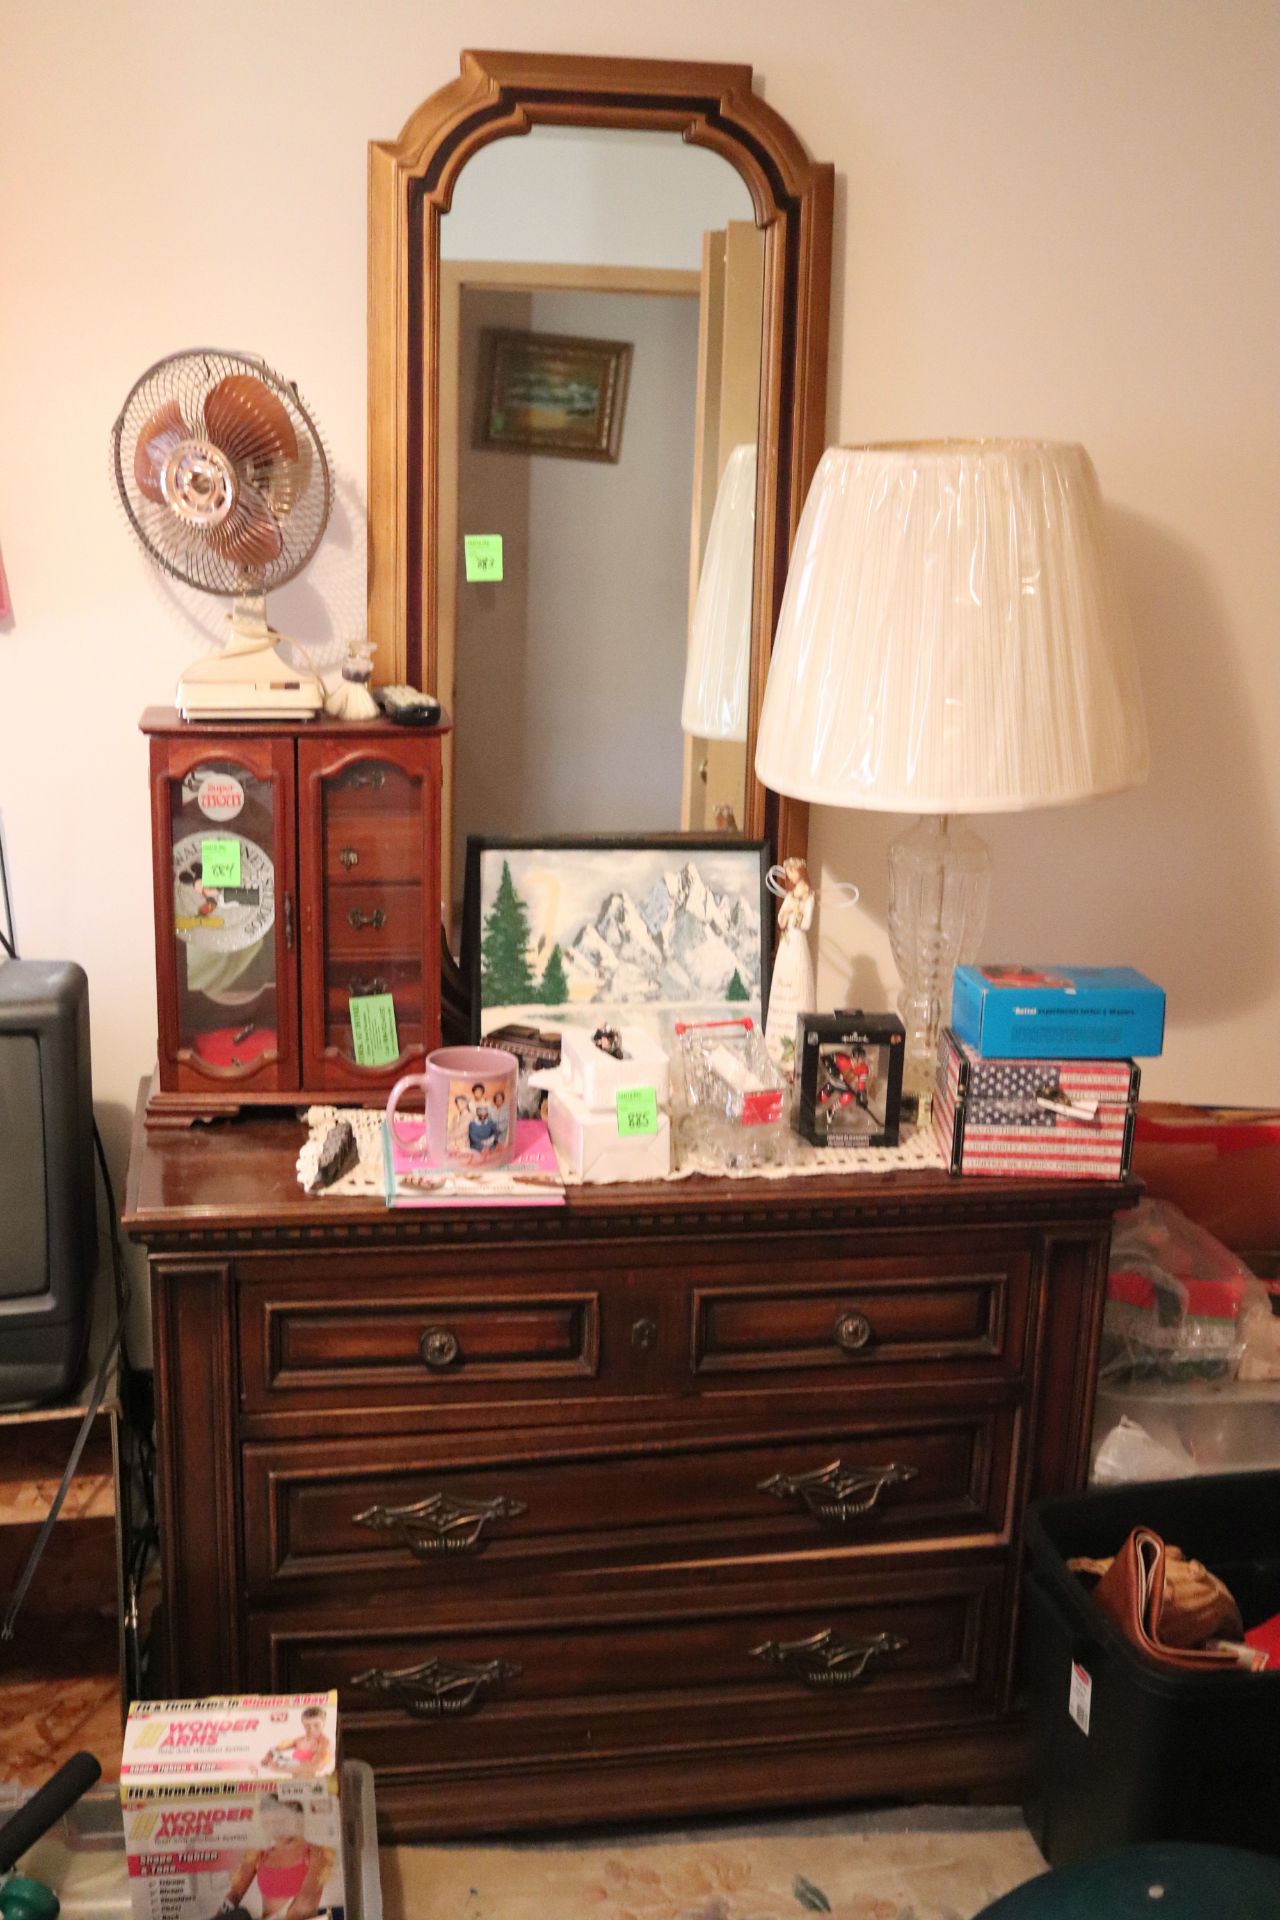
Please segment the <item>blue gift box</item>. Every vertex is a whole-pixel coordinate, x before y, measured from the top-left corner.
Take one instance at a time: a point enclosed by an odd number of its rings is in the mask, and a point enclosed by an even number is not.
[[[961,966],[955,970],[951,1024],[958,1037],[985,1058],[1030,1059],[1125,1059],[1134,1056],[1157,1056],[1162,1052],[1165,1004],[1164,990],[1135,969],[1124,967],[1031,966],[986,964]]]

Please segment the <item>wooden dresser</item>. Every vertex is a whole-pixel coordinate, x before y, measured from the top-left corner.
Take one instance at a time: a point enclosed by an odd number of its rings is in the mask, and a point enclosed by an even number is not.
[[[1124,1185],[951,1179],[940,1173],[579,1190],[564,1209],[408,1211],[303,1196],[293,1177],[303,1128],[277,1115],[147,1136],[139,1103],[124,1224],[150,1251],[161,1466],[166,1686],[176,1694],[339,1687],[348,1751],[374,1763],[385,1829],[399,1838],[1000,1786],[1017,1776],[1020,1731],[1013,1690],[1021,1520],[1027,1498],[1080,1485],[1112,1213],[1134,1196]]]

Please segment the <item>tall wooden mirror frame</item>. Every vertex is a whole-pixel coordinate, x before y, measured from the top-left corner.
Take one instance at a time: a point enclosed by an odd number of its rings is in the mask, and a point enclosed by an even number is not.
[[[369,180],[369,634],[375,645],[377,678],[433,687],[438,576],[440,223],[465,163],[487,143],[543,125],[666,131],[721,154],[746,181],[765,240],[765,283],[761,370],[759,469],[744,833],[770,836],[779,856],[806,851],[808,807],[765,791],[754,776],[755,733],[789,555],[809,483],[824,446],[834,171],[810,160],[792,128],[754,92],[750,66],[467,50],[461,56],[461,76],[425,100],[409,118],[396,142],[371,142]]]

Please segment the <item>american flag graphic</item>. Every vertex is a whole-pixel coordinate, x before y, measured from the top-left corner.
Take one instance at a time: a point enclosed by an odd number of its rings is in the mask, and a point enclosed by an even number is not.
[[[1126,1172],[1139,1069],[1129,1060],[1075,1061],[985,1060],[947,1029],[941,1043],[933,1119],[935,1137],[952,1170],[970,1174],[1030,1174],[1090,1178],[1119,1178]]]

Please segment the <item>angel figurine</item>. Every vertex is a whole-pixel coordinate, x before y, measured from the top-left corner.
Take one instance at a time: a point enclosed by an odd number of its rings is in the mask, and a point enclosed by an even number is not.
[[[771,1059],[788,1076],[793,1070],[797,1014],[814,1010],[816,989],[808,938],[816,899],[803,858],[793,856],[768,871],[767,886],[780,899],[777,922],[780,937],[772,971],[765,1037]]]
[[[816,988],[808,937],[818,895],[810,882],[805,859],[793,856],[770,868],[765,880],[769,890],[780,902],[777,919],[779,938],[771,980],[765,1036],[770,1058],[789,1079],[794,1074],[797,1015],[815,1010]],[[836,889],[848,896],[843,904],[851,905],[859,898],[856,886]]]

